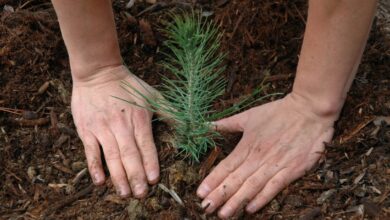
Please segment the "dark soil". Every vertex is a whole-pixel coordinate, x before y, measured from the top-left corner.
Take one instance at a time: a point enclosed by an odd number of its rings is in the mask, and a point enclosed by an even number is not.
[[[75,131],[70,110],[71,80],[67,55],[52,5],[48,1],[0,0],[0,206],[0,219],[215,219],[215,216],[205,216],[199,206],[200,201],[195,194],[195,190],[202,178],[215,163],[205,157],[200,164],[192,164],[175,155],[175,150],[170,143],[170,133],[165,124],[154,124],[154,132],[162,168],[161,184],[176,192],[184,203],[183,207],[159,186],[153,186],[148,197],[140,201],[133,199],[122,200],[117,197],[110,181],[101,187],[93,186],[86,169],[83,147]],[[376,18],[359,72],[350,92],[341,117],[336,126],[335,140],[328,147],[323,159],[315,169],[280,193],[269,205],[253,216],[248,216],[243,212],[236,214],[239,219],[389,219],[390,214],[390,39],[383,20]],[[167,17],[168,13],[193,7],[200,8],[224,29],[223,50],[230,53],[225,62],[228,66],[225,76],[229,83],[226,94],[217,104],[217,108],[232,104],[241,96],[249,95],[268,75],[267,80],[271,85],[266,92],[290,92],[304,32],[307,2],[285,0],[269,1],[235,0],[201,1],[180,4],[161,1],[151,8],[149,4],[137,2],[131,9],[125,9],[125,1],[114,1],[120,44],[125,62],[134,73],[152,85],[159,85],[159,75],[165,72],[157,65],[163,56],[157,52],[165,49],[162,45],[164,37],[159,31]],[[225,157],[239,140],[239,136],[229,136],[221,152],[211,152],[211,156],[217,156],[217,161]]]

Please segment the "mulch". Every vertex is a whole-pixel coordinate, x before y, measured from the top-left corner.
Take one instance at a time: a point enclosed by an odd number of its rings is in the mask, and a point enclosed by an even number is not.
[[[130,199],[122,200],[116,194],[109,179],[104,186],[96,187],[92,185],[87,171],[83,148],[75,130],[70,109],[71,81],[69,65],[66,51],[51,3],[43,0],[27,1],[0,0],[0,208],[0,219],[216,219],[215,215],[207,216],[202,212],[195,190],[204,175],[231,151],[240,138],[236,135],[227,136],[221,148],[212,151],[197,164],[177,156],[171,142],[171,132],[168,126],[159,122],[153,125],[161,163],[162,176],[160,184],[152,187],[147,198],[142,200]],[[337,123],[334,141],[328,145],[322,160],[313,170],[281,192],[272,202],[255,215],[250,216],[241,211],[236,215],[236,219],[385,219],[390,217],[390,41],[388,21],[380,13],[374,21],[367,47],[355,81],[350,91],[340,119]],[[228,80],[226,92],[214,108],[220,109],[235,102],[241,97],[249,94],[266,79],[269,86],[265,93],[279,92],[286,93],[291,90],[306,21],[307,2],[302,0],[293,1],[283,0],[272,1],[230,0],[209,1],[205,0],[182,2],[163,0],[154,4],[138,1],[130,8],[126,8],[127,1],[114,1],[115,16],[122,55],[130,70],[150,84],[159,85],[159,74],[167,74],[158,64],[163,58],[162,54],[164,37],[160,30],[169,18],[168,14],[195,7],[219,25],[224,32],[221,44],[223,51],[228,53],[225,62],[228,67],[223,76]],[[171,196],[174,191],[183,202],[183,206]]]

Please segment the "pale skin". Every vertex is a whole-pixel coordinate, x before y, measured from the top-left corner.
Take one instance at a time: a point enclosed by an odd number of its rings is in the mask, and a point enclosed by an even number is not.
[[[214,123],[216,130],[244,133],[242,138],[231,154],[217,165],[199,186],[197,193],[203,200],[201,204],[209,214],[217,210],[220,218],[230,218],[244,203],[246,211],[253,213],[259,210],[270,201],[289,184],[302,176],[316,164],[325,149],[324,142],[331,142],[334,130],[334,123],[338,118],[362,56],[376,7],[376,0],[310,0],[307,24],[293,88],[291,92],[282,99],[259,106]],[[125,79],[142,91],[139,81],[149,88],[147,84],[136,78],[122,64],[110,1],[103,0],[65,1],[52,0],[56,11],[69,56],[73,81],[72,111],[77,130],[84,145],[90,173],[95,184],[103,184],[105,180],[100,155],[104,153],[112,181],[119,195],[126,197],[132,195],[140,199],[147,194],[149,184],[156,184],[159,179],[159,164],[151,127],[151,113],[118,100],[111,96],[125,97],[140,104],[145,103],[128,96],[119,86],[119,81]],[[104,151],[100,152],[99,144]]]

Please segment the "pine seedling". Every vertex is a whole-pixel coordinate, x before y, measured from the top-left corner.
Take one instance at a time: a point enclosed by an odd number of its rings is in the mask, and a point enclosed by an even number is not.
[[[167,25],[167,27],[164,31],[168,38],[165,42],[165,46],[171,51],[166,55],[167,59],[161,64],[165,69],[172,73],[173,77],[162,76],[162,84],[160,89],[161,97],[152,96],[142,93],[127,82],[122,82],[122,86],[131,94],[138,97],[144,98],[150,107],[140,106],[165,116],[162,120],[166,119],[173,123],[174,130],[174,144],[181,152],[195,160],[199,161],[200,156],[205,153],[208,149],[216,146],[215,139],[221,137],[218,132],[212,129],[210,122],[217,119],[227,116],[238,111],[251,103],[247,102],[252,98],[249,97],[237,104],[218,113],[213,111],[212,107],[218,97],[224,93],[226,82],[221,76],[225,68],[222,64],[225,54],[219,53],[221,34],[216,25],[212,22],[203,20],[200,16],[193,13],[190,15],[172,15],[173,22]],[[258,89],[254,95],[260,92]]]

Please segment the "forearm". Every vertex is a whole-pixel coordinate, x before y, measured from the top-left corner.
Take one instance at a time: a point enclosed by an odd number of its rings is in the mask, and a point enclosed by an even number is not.
[[[318,114],[325,116],[329,115],[338,117],[347,94],[357,70],[366,43],[376,6],[376,0],[329,0],[325,1],[317,0],[311,0],[309,3],[309,8],[307,25],[300,57],[297,70],[297,74],[293,89],[293,93],[299,95],[313,104],[314,111]]]
[[[60,0],[51,0],[56,11],[64,41],[68,51],[73,80],[87,80],[93,76],[93,72],[101,68],[109,66],[118,65],[122,64],[115,26],[112,8],[110,0],[81,0],[83,1],[73,0],[68,1]]]

